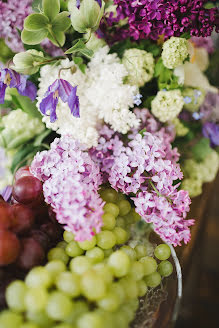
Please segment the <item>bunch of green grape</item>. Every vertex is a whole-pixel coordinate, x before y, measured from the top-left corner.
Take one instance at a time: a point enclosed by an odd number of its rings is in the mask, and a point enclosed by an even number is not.
[[[51,249],[48,254],[48,263],[44,266],[35,267],[28,273],[24,281],[13,281],[6,290],[6,298],[9,309],[2,312],[0,316],[0,328],[6,328],[118,328],[127,328],[135,317],[139,304],[139,298],[146,295],[148,288],[154,288],[160,285],[162,278],[170,275],[173,270],[172,264],[167,260],[171,254],[169,246],[164,244],[157,246],[154,250],[154,257],[148,255],[147,246],[139,243],[133,248],[128,245],[129,239],[128,227],[140,219],[128,200],[111,189],[106,189],[101,192],[101,196],[106,202],[104,209],[102,231],[94,236],[91,240],[82,242],[75,241],[74,236],[71,232],[65,231],[63,236],[64,240],[58,244],[56,248]]]

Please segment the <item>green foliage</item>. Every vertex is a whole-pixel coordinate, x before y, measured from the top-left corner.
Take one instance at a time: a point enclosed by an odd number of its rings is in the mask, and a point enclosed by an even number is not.
[[[11,50],[5,43],[4,39],[0,39],[0,50],[1,48],[0,55],[0,62],[5,63],[12,58],[14,54]]]
[[[212,150],[210,146],[210,140],[207,138],[201,138],[192,148],[192,153],[194,157],[195,160],[199,162],[203,161],[206,157]]]
[[[69,13],[66,11],[60,13],[60,0],[43,0],[42,5],[42,13],[34,13],[28,16],[24,21],[24,29],[21,34],[21,38],[23,42],[28,45],[35,45],[40,43],[47,37],[57,46],[63,46],[65,42],[65,36],[64,32],[68,30],[71,25],[71,22],[69,17]],[[40,5],[40,3],[36,2],[34,4],[34,8],[38,8]]]
[[[80,39],[73,45],[75,46],[73,46],[64,53],[67,54],[76,54],[78,53],[88,58],[92,58],[93,54],[93,51],[87,48],[85,42],[81,39]]]
[[[178,77],[173,74],[173,70],[171,70],[165,67],[161,58],[160,57],[155,66],[155,77],[157,77],[158,81],[158,86],[160,90],[167,89],[165,90],[170,90],[180,88],[180,86],[178,83]]]
[[[133,42],[129,39],[126,39],[126,40],[119,42],[115,43],[111,48],[110,53],[112,53],[116,52],[120,58],[122,58],[125,51],[126,50],[132,48],[136,48],[138,49],[147,51],[152,53],[154,57],[156,57],[160,55],[161,51],[161,47],[149,40],[142,40],[139,42]]]
[[[33,144],[24,144],[26,145],[22,145],[15,154],[13,158],[13,163],[12,161],[11,169],[12,173],[13,173],[22,166],[24,166],[28,161],[29,160],[33,159],[33,158],[36,154],[38,151],[42,150],[42,147],[38,146],[36,147],[35,148]]]

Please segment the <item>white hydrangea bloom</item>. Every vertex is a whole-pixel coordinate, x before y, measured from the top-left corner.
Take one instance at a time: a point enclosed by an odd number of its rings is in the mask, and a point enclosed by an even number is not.
[[[162,58],[164,66],[170,69],[173,69],[183,64],[183,63],[189,55],[188,42],[186,39],[177,37],[171,37],[170,39],[166,41],[163,45]]]
[[[66,80],[74,86],[78,86],[77,93],[80,103],[80,118],[73,117],[67,104],[63,103],[60,98],[57,108],[57,120],[52,124],[48,115],[43,118],[48,128],[55,130],[60,134],[69,134],[89,147],[97,145],[98,135],[98,127],[103,121],[111,125],[115,131],[126,133],[133,127],[138,127],[139,121],[134,114],[128,109],[134,107],[134,97],[138,92],[138,87],[123,83],[123,82],[128,73],[116,54],[108,54],[109,50],[108,45],[98,50],[89,63],[85,75],[78,69],[75,70],[75,64],[67,59],[62,61],[59,66],[54,66],[46,65],[41,70],[41,74],[38,95],[38,107],[43,98],[45,93],[50,85],[57,79],[61,68],[73,67],[72,71],[71,69],[61,70],[61,78]]]
[[[8,156],[11,154],[9,153],[7,154],[4,148],[0,147],[0,191],[6,187],[8,185],[12,184],[13,176],[10,170],[10,166],[12,161],[12,156]]]
[[[140,87],[144,86],[144,84],[148,82],[153,78],[154,70],[154,59],[152,54],[151,53],[144,50],[136,49],[137,48],[133,48],[125,51],[123,57],[122,62],[125,66],[128,72],[127,82],[131,84],[132,85],[136,85]]]
[[[178,90],[163,91],[159,91],[156,96],[153,100],[151,104],[152,113],[162,122],[172,121],[181,111],[183,107],[184,103],[183,97],[180,90],[176,89]]]

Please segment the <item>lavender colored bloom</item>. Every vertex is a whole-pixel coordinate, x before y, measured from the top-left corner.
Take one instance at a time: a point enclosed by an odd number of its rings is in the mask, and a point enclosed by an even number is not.
[[[0,195],[3,197],[6,202],[10,200],[12,193],[12,186],[8,185],[10,186],[6,186],[1,192],[0,190]]]
[[[77,88],[78,87],[73,87],[68,81],[61,79],[56,79],[52,85],[50,85],[47,91],[44,96],[44,98],[40,104],[40,110],[45,116],[49,110],[50,112],[50,120],[52,123],[56,121],[57,117],[56,113],[56,109],[58,102],[60,96],[61,100],[65,103],[68,103],[71,113],[76,117],[80,117],[79,110],[79,99],[77,95],[76,96]]]
[[[141,98],[144,97],[140,94],[138,94],[134,96],[134,104],[138,106],[139,106],[142,102]]]
[[[213,53],[214,51],[214,46],[212,38],[210,36],[208,37],[197,37],[193,36],[191,39],[192,43],[194,43],[194,44],[197,48],[201,47],[206,49],[209,54]]]
[[[26,76],[18,74],[18,73],[11,69],[7,68],[0,70],[0,103],[3,104],[4,102],[5,96],[5,92],[7,87],[14,88],[16,88],[21,95],[29,97],[33,102],[36,99],[37,89],[36,87],[32,82],[28,81]]]
[[[80,0],[76,0],[76,6],[79,10],[80,6],[80,2],[82,2]],[[95,0],[97,3],[98,1],[98,3],[101,9],[102,5],[102,0]]]
[[[202,132],[204,136],[205,137],[210,139],[211,146],[214,147],[219,146],[219,125],[211,122],[206,122],[203,126]]]

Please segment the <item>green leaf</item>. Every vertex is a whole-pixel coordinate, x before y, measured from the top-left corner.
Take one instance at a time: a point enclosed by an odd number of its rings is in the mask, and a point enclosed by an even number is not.
[[[186,32],[184,33],[179,37],[181,38],[190,39],[191,37],[190,32]]]
[[[80,57],[74,57],[73,60],[76,65],[79,65],[83,63],[83,59]]]
[[[195,160],[199,162],[204,160],[206,157],[212,150],[210,146],[210,140],[207,138],[203,138],[197,143],[192,148],[192,152],[195,159]]]
[[[79,68],[83,74],[85,74],[87,66],[85,65],[87,64],[81,64],[80,63]]]
[[[90,59],[91,58],[92,58],[94,54],[93,50],[89,49],[86,47],[80,51],[81,53],[81,54]]]
[[[85,45],[83,41],[81,40],[83,39],[79,39],[75,44],[75,45],[68,49],[65,53],[66,54],[70,54],[74,53],[79,52],[85,48]]]
[[[25,112],[29,115],[33,117],[41,119],[42,117],[36,106],[36,102],[32,102],[31,99],[25,96],[20,95],[17,91],[17,90],[13,88],[14,89],[10,89],[10,94],[12,98],[13,103],[16,105],[16,108],[19,108]]]
[[[46,37],[47,37],[48,33],[47,29],[43,29],[36,31],[28,31],[24,29],[21,34],[21,36],[22,42],[28,45],[33,45],[41,43]]]
[[[60,10],[60,0],[43,0],[43,8],[44,14],[48,17],[50,21],[54,20],[55,17],[59,14]]]
[[[34,147],[34,145],[32,144],[26,144],[20,147],[20,148],[15,155],[14,154],[13,161],[11,167],[12,174],[13,173],[20,167],[25,165],[28,159],[30,159],[34,157],[38,150],[39,152],[40,148],[41,147]]]
[[[49,20],[45,15],[36,13],[34,13],[30,15],[24,20],[24,28],[29,31],[38,31],[38,30],[46,28],[49,22]]]
[[[41,134],[37,136],[33,144],[35,146],[39,146],[43,143],[42,142],[52,131],[48,129],[46,129],[46,130],[41,133]]]
[[[155,66],[155,70],[154,75],[156,77],[160,76],[161,72],[165,69],[164,68],[163,62],[161,57],[157,62]]]
[[[52,28],[54,32],[58,31],[62,31],[63,32],[67,30],[71,25],[71,21],[69,17],[69,12],[65,11],[63,12],[58,14],[52,22]]]
[[[53,32],[52,30],[53,34],[53,35],[49,32],[48,37],[52,42],[55,45],[59,47],[60,44],[61,48],[65,43],[65,36],[64,32],[59,32],[61,31]],[[55,38],[53,37],[54,34]]]
[[[33,0],[32,4],[32,8],[34,12],[41,12],[42,4],[42,0]]]

